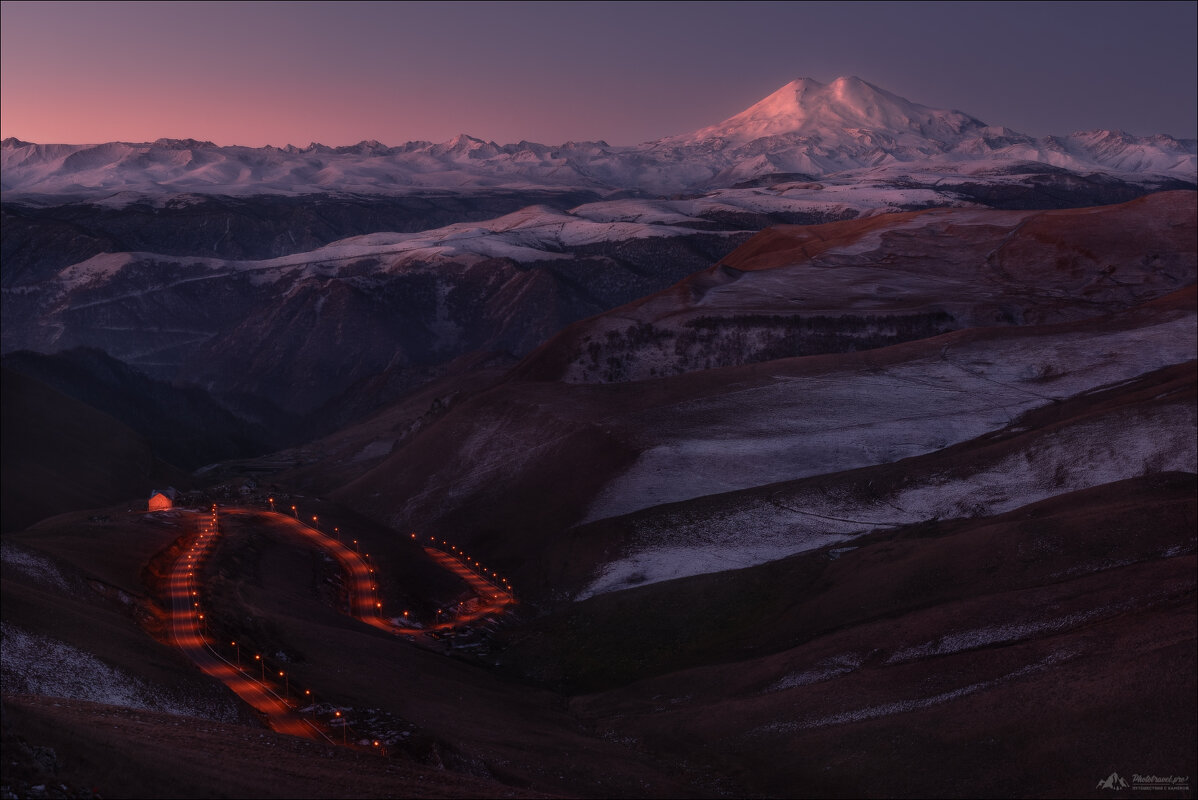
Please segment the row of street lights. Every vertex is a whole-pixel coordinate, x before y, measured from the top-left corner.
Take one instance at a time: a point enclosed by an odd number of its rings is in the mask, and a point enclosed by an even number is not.
[[[507,579],[499,577],[497,572],[488,570],[477,561],[473,560],[454,545],[449,545],[447,541],[440,540],[441,550],[449,546],[449,552],[464,562],[467,567],[478,573],[489,582],[498,581],[510,596],[513,592],[512,588]],[[429,536],[430,541],[435,546],[439,543],[435,536]],[[418,535],[412,532],[411,537],[415,541]]]
[[[372,579],[370,588],[372,593],[373,607],[375,615],[382,617],[381,602],[378,597],[378,587],[376,582]],[[357,554],[365,559],[368,570],[372,575],[375,571],[371,565],[369,553],[362,553],[359,540],[355,538],[351,541]],[[318,515],[313,515],[311,527],[320,534]],[[339,526],[334,526],[332,539],[341,543]],[[292,504],[293,515],[298,522],[299,519],[297,507]],[[269,498],[273,510],[274,498]]]
[[[267,687],[265,672],[266,672],[266,663],[261,654],[255,654],[254,659],[259,665],[260,669],[260,678],[259,682],[264,688]],[[283,680],[285,693],[284,701],[290,704],[290,690],[289,686],[290,674],[283,670],[279,670],[277,676]],[[241,664],[240,653],[240,643],[237,641],[231,641],[230,646],[234,648],[237,669],[244,673],[245,671]],[[303,690],[304,699],[310,699],[311,695],[311,690]]]
[[[205,615],[201,610],[197,591],[194,584],[194,570],[198,567],[194,554],[189,554],[188,572],[190,593],[193,599],[193,612],[203,629],[201,639],[206,645],[207,621]],[[201,541],[210,533],[216,533],[219,529],[217,506],[212,505],[210,525],[201,529]],[[285,670],[278,670],[277,674],[283,685],[284,691],[284,702],[291,707],[290,684],[290,674]],[[265,658],[260,654],[254,654],[254,660],[259,664],[259,683],[267,689]],[[233,647],[236,666],[239,672],[244,673],[240,652],[241,642],[237,640],[230,640],[230,647]],[[347,743],[348,720],[339,709],[334,716],[341,722],[343,745]],[[372,743],[385,757],[386,749],[377,739]],[[310,701],[312,694],[311,690],[304,690],[303,698]],[[313,515],[313,527],[319,532],[318,517]],[[275,510],[275,500],[272,496],[269,500],[272,512]],[[297,520],[299,520],[297,507],[293,505],[292,510]],[[381,608],[381,603],[376,603],[376,608]],[[339,533],[339,528],[334,528],[335,533]],[[372,585],[372,590],[378,588]]]
[[[282,680],[284,691],[284,702],[290,706],[292,703],[290,695],[290,674],[284,670],[278,670],[277,675]],[[269,688],[266,678],[266,663],[261,654],[254,654],[254,660],[259,664],[260,674],[259,683],[265,688]],[[343,735],[343,744],[347,744],[348,720],[340,710],[336,710],[334,716],[340,723]],[[240,651],[240,641],[232,640],[229,645],[234,649],[237,668],[241,672],[246,672],[241,664]],[[308,689],[304,689],[302,698],[297,696],[297,705],[301,698],[310,703],[312,699],[312,692]],[[380,752],[385,756],[387,749],[379,741],[375,740],[372,745],[381,748]]]

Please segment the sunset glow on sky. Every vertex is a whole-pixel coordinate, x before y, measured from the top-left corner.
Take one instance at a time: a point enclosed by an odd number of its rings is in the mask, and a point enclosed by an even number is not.
[[[45,143],[88,143],[192,137],[225,145],[348,144],[371,138],[393,146],[412,140],[444,141],[462,132],[503,143],[525,139],[549,144],[588,138],[628,145],[695,129],[735,114],[797,76],[824,81],[851,74],[921,104],[962,110],[985,121],[1036,135],[1100,128],[1195,137],[1196,19],[1194,3],[1013,4],[871,3],[568,3],[64,3],[4,2],[2,8],[0,135]]]

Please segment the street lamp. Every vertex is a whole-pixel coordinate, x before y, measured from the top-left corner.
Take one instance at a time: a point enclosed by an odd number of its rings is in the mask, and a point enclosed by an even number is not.
[[[275,510],[275,500],[272,496],[271,498],[270,496],[269,501],[272,514]]]
[[[240,650],[238,642],[234,641],[230,644],[235,647],[236,651],[236,660],[239,671],[241,667],[240,662]]]
[[[264,685],[265,680],[264,671],[264,662],[260,654],[255,654],[255,660],[259,661],[260,665],[261,681]]]
[[[292,504],[291,509],[296,519],[298,520],[297,506],[293,505]]]
[[[284,671],[280,671],[279,676],[284,678],[285,684],[285,701],[289,701],[289,676]]]
[[[341,720],[341,724],[343,735],[343,746],[347,741],[346,736],[347,720],[343,718],[340,711],[335,711],[335,717]]]

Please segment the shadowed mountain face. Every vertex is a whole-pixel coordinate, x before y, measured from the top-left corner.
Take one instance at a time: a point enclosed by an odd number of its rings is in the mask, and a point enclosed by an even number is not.
[[[288,431],[284,425],[268,429],[241,421],[197,387],[175,387],[149,378],[98,350],[78,349],[50,356],[25,351],[6,355],[3,359],[4,369],[34,378],[73,398],[113,417],[148,440],[158,458],[188,471],[222,460],[261,454],[284,444]]]
[[[146,252],[179,257],[191,256],[241,260],[272,258],[315,249],[344,238],[380,231],[411,232],[436,228],[453,223],[491,219],[537,203],[562,210],[599,199],[591,192],[525,192],[484,192],[473,195],[444,193],[399,197],[329,194],[294,197],[265,195],[245,198],[197,194],[176,196],[161,202],[149,197],[131,197],[127,203],[76,202],[50,206],[4,203],[1,218],[3,225],[4,286],[28,284],[101,253]]]
[[[66,395],[37,380],[4,367],[3,372],[3,531],[20,530],[43,518],[71,511],[106,506],[125,501],[143,505],[151,490],[172,485],[183,488],[189,479],[186,474],[160,460],[147,440],[120,421]]]
[[[458,356],[477,351],[497,351],[523,355],[566,324],[659,289],[722,256],[746,237],[702,233],[663,226],[619,242],[587,241],[590,230],[558,237],[559,216],[546,208],[508,230],[472,232],[469,224],[443,234],[443,240],[397,233],[398,241],[371,239],[313,253],[259,261],[169,257],[142,253],[102,254],[35,280],[13,277],[3,293],[3,349],[55,352],[76,347],[96,347],[157,379],[201,386],[256,422],[278,424],[253,408],[254,402],[302,417],[359,382],[390,370],[401,389],[421,384]],[[619,226],[585,223],[604,230]]]

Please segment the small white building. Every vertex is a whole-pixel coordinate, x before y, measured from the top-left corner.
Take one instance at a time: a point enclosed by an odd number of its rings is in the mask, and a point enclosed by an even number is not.
[[[152,512],[172,509],[178,492],[173,488],[169,487],[163,490],[155,490],[151,492],[148,502],[148,510]]]

